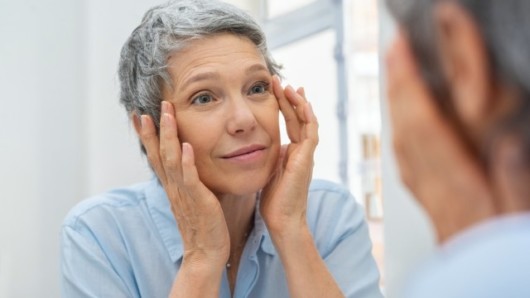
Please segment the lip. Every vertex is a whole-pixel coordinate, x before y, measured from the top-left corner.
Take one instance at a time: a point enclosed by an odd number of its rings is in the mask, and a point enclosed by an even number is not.
[[[222,156],[223,159],[239,159],[247,157],[250,157],[257,154],[266,149],[266,146],[257,144],[253,144],[251,145],[242,147],[229,153]]]

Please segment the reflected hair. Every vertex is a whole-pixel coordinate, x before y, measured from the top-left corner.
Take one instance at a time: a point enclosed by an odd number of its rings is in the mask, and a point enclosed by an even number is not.
[[[518,135],[526,150],[530,152],[530,19],[528,15],[530,8],[530,1],[526,0],[456,0],[472,17],[481,33],[487,52],[494,79],[518,91],[518,108],[493,130],[491,138],[504,134]],[[404,27],[424,79],[431,89],[433,95],[444,109],[451,109],[447,100],[447,90],[441,69],[438,52],[437,36],[434,24],[434,7],[437,3],[450,0],[386,0],[388,8],[400,25]]]
[[[229,33],[249,39],[263,55],[270,73],[279,75],[279,65],[274,62],[267,47],[265,35],[255,20],[244,11],[232,5],[214,0],[174,0],[152,8],[146,12],[139,26],[135,29],[122,47],[118,72],[120,84],[120,101],[124,106],[129,115],[141,115],[145,114],[151,116],[158,129],[159,125],[163,86],[172,87],[172,81],[168,72],[168,60],[170,55],[176,55],[193,41],[222,33]]]

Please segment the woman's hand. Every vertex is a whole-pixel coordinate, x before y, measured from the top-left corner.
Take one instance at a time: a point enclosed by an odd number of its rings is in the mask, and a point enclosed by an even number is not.
[[[305,98],[304,90],[300,88],[296,92],[290,85],[283,90],[278,79],[275,75],[273,79],[273,89],[279,103],[280,109],[285,119],[287,131],[290,143],[282,149],[275,173],[267,186],[263,189],[260,204],[260,210],[283,264],[291,297],[343,297],[339,288],[325,264],[315,244],[307,223],[306,214],[309,185],[312,177],[313,161],[313,155],[318,142],[318,123],[311,106]]]
[[[437,230],[439,241],[443,241],[463,229],[495,213],[491,189],[488,185],[486,176],[475,157],[471,156],[453,127],[451,121],[441,113],[419,74],[407,41],[401,33],[389,51],[387,58],[388,86],[388,95],[393,134],[394,150],[399,167],[402,180],[427,211]]]
[[[298,232],[300,228],[306,226],[306,212],[308,189],[312,177],[313,155],[318,142],[318,123],[311,106],[305,98],[304,90],[300,88],[297,92],[290,86],[283,89],[280,84],[278,77],[273,76],[273,91],[278,100],[281,111],[285,119],[287,131],[291,143],[282,147],[276,170],[267,186],[263,189],[262,194],[260,210],[269,230],[273,236],[282,233]]]
[[[222,272],[229,256],[230,244],[228,231],[224,215],[218,200],[210,190],[200,181],[195,165],[193,149],[191,145],[183,142],[181,151],[178,135],[174,109],[171,103],[164,101],[162,105],[160,131],[160,139],[157,135],[152,119],[146,115],[141,115],[141,129],[140,138],[146,149],[149,162],[156,173],[168,196],[183,241],[184,251],[182,266],[178,274],[177,279],[188,271],[200,277],[212,277],[220,282]],[[216,283],[210,280],[209,287]],[[197,287],[198,283],[192,286]]]

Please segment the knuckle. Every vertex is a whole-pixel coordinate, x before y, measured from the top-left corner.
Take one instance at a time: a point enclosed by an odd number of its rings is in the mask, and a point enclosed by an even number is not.
[[[178,161],[176,155],[172,154],[169,154],[167,148],[161,148],[160,152],[161,154],[161,158],[163,162],[164,167],[168,169],[174,169],[177,167]]]
[[[172,171],[176,170],[178,168],[177,165],[176,159],[173,157],[165,157],[165,159],[164,166],[167,170]]]
[[[150,142],[154,141],[157,137],[156,132],[149,130],[145,129],[140,132],[140,139],[146,142]]]

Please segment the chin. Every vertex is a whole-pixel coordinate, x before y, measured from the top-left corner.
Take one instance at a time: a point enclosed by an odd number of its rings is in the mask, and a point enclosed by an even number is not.
[[[260,191],[269,181],[270,174],[267,171],[262,173],[257,173],[253,174],[247,173],[243,173],[239,175],[226,175],[224,181],[220,181],[220,183],[216,185],[206,186],[216,194],[226,194],[238,196],[245,196],[253,194]]]

